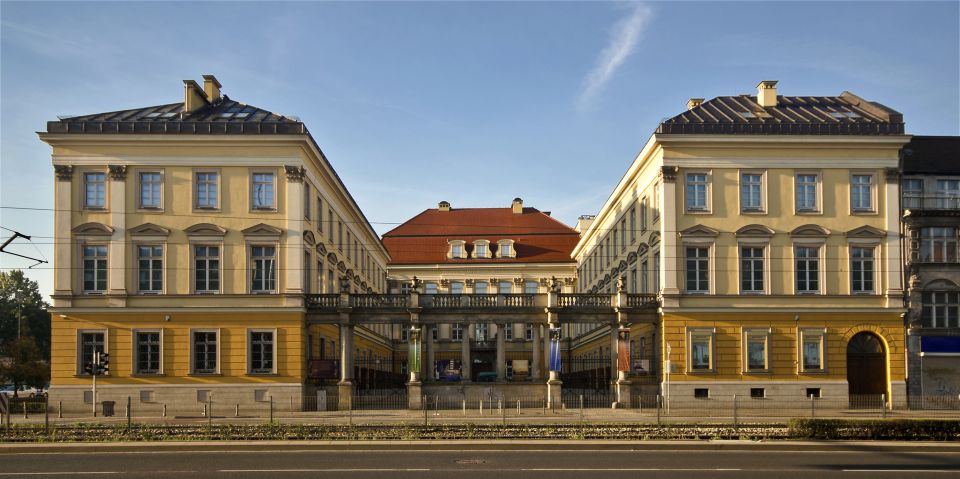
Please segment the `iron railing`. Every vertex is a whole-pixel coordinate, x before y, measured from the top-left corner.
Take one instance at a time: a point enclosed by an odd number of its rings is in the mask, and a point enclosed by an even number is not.
[[[903,194],[903,209],[921,210],[960,210],[960,195],[942,194]]]

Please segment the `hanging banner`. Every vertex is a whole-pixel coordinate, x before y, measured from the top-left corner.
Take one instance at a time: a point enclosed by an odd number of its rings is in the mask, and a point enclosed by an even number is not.
[[[550,344],[549,355],[549,371],[554,372],[561,372],[561,357],[560,346],[561,332],[560,328],[550,328],[549,331]]]
[[[461,361],[457,360],[451,360],[448,359],[444,360],[435,360],[435,377],[438,381],[447,382],[455,382],[461,380]]]
[[[618,331],[617,358],[618,372],[630,372],[631,368],[630,361],[630,350],[629,346],[630,330],[627,328],[620,328]]]
[[[309,369],[308,374],[311,379],[338,379],[339,375],[339,361],[331,359],[311,359],[309,365]]]

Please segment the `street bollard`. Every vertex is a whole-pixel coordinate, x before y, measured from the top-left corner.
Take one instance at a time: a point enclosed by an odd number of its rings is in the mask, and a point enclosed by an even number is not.
[[[162,406],[162,417],[167,417],[167,406],[168,405],[164,404]]]
[[[239,417],[240,416],[239,412],[240,414],[239,404],[236,404],[235,409],[235,417]]]
[[[132,401],[130,396],[128,396],[128,398],[126,408],[127,429],[129,430],[131,428],[132,418]]]
[[[58,404],[58,419],[62,419],[63,418],[63,414],[62,401],[59,401]]]
[[[581,393],[581,395],[579,395],[579,407],[580,423],[582,426],[584,419],[584,397]]]
[[[736,429],[738,428],[737,405],[737,396],[735,393],[733,396],[733,418],[734,428]]]
[[[881,414],[882,418],[886,418],[887,412],[887,408],[886,395],[882,393],[881,398]]]
[[[25,419],[28,419],[28,413],[27,402],[23,402],[22,404],[23,408],[23,414]]]
[[[273,408],[273,399],[272,394],[269,398],[269,424],[273,425],[274,420],[274,416],[273,418],[274,413]]]
[[[657,426],[661,425],[661,412],[662,396],[658,394],[656,397],[656,404],[657,422]]]

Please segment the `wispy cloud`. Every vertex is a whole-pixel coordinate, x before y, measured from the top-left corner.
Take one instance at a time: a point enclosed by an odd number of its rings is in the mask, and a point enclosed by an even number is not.
[[[583,88],[577,102],[577,106],[582,110],[590,107],[597,96],[624,62],[633,52],[649,22],[653,16],[651,7],[643,3],[638,3],[632,10],[630,14],[617,22],[611,30],[610,40],[607,46],[599,53],[596,65],[585,78]]]

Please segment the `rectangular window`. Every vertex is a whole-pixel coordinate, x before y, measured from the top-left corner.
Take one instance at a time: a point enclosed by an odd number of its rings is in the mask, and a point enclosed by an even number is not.
[[[626,249],[627,243],[626,219],[625,218],[620,221],[620,248],[621,252]]]
[[[464,329],[462,324],[453,324],[451,327],[451,340],[456,341],[463,341],[463,331]]]
[[[653,269],[653,292],[658,294],[660,289],[660,275],[659,277],[660,269],[660,253],[656,252],[653,257],[654,258]]]
[[[505,258],[507,258],[511,256],[511,244],[509,243],[501,243],[499,246],[499,256]]]
[[[707,388],[695,388],[694,391],[694,398],[699,399],[708,399],[709,397],[709,389]]]
[[[745,349],[744,368],[745,372],[750,372],[765,371],[769,370],[769,338],[770,334],[767,329],[762,331],[745,331],[744,336]]]
[[[851,247],[851,273],[852,287],[851,289],[853,293],[874,293],[874,247]]]
[[[650,292],[649,288],[648,273],[648,260],[641,261],[640,276],[640,292],[645,294]]]
[[[818,293],[820,289],[819,286],[819,247],[795,247],[796,275],[796,292],[802,294]]]
[[[312,259],[309,251],[304,251],[302,272],[303,276],[302,281],[302,287],[305,294],[310,294],[312,281],[311,280],[312,273],[311,269],[312,263]]]
[[[628,283],[629,283],[629,287],[628,291],[634,294],[638,292],[637,289],[638,285],[637,280],[638,282],[637,269],[633,267],[630,271],[630,275]]]
[[[487,258],[487,245],[483,243],[475,244],[475,249],[474,256],[477,258]]]
[[[353,244],[352,233],[348,230],[346,234],[347,239],[346,248],[346,254],[348,261],[352,261],[353,257]]]
[[[436,283],[432,282],[428,282],[424,283],[424,294],[437,294],[438,292],[438,287]]]
[[[462,256],[463,251],[463,247],[460,243],[455,243],[451,245],[451,257],[454,258],[461,258]]]
[[[161,208],[161,174],[158,172],[139,172],[140,204],[140,208]]]
[[[464,284],[461,282],[451,282],[449,289],[450,294],[462,295],[464,290]]]
[[[100,332],[82,332],[80,335],[80,362],[78,370],[79,374],[87,374],[85,368],[93,364],[95,353],[105,353],[105,332]]]
[[[218,209],[218,173],[214,172],[197,172],[195,175],[196,195],[195,193],[196,208],[201,209]]]
[[[318,201],[316,206],[317,210],[317,228],[318,232],[322,234],[324,230],[323,225],[323,201],[321,197],[317,196],[316,200]]]
[[[652,217],[655,222],[660,216],[660,212],[659,207],[660,203],[659,188],[660,184],[656,181],[653,188],[653,194],[651,195],[652,209]]]
[[[144,293],[158,293],[162,292],[163,286],[163,247],[155,245],[141,245],[137,247],[138,255],[138,276],[139,292]]]
[[[917,178],[909,178],[902,181],[901,189],[902,193],[902,208],[907,209],[923,208],[923,179]]]
[[[806,396],[804,397],[811,398],[821,398],[821,388],[806,388]]]
[[[713,369],[713,365],[712,360],[713,356],[712,352],[713,346],[713,332],[690,331],[689,335],[691,347],[690,352],[690,371],[708,371]]]
[[[960,309],[960,292],[954,291],[935,291],[922,293],[922,309],[921,318],[923,327],[928,328],[956,328],[960,327],[960,320],[958,320],[958,309]]]
[[[268,374],[274,371],[274,331],[252,331],[249,333],[250,349],[250,373],[255,374]]]
[[[303,185],[303,189],[304,197],[303,195],[304,214],[304,218],[308,220],[312,220],[311,213],[311,199],[312,201],[310,190],[311,190],[309,184],[304,181]]]
[[[640,206],[640,227],[641,231],[646,231],[648,224],[647,220],[648,212],[648,208],[647,204],[648,202],[647,198],[642,198]]]
[[[707,199],[708,191],[708,185],[707,174],[703,173],[688,173],[686,176],[686,206],[688,211],[706,211],[708,207]]]
[[[630,224],[629,222],[630,236],[630,240],[631,244],[635,244],[636,240],[636,210],[632,206],[629,212],[629,216]],[[644,198],[643,203],[647,200]]]
[[[525,340],[530,341],[534,340],[534,325],[528,322],[525,326],[525,330],[524,332],[525,336]]]
[[[824,330],[801,330],[801,363],[803,371],[824,371],[824,366],[823,357],[825,335]]]
[[[160,332],[136,332],[136,374],[159,374],[161,361],[160,357],[161,351]]]
[[[107,245],[83,246],[83,292],[103,293],[107,288]]]
[[[220,286],[220,267],[219,246],[194,246],[195,273],[195,292],[200,293],[214,293],[219,292]]]
[[[406,326],[401,326],[400,331],[400,340],[403,342],[408,342],[409,340],[409,328],[405,327]]]
[[[741,210],[748,212],[762,211],[762,175],[755,173],[741,173],[740,192]]]
[[[797,174],[795,178],[795,186],[796,208],[797,212],[811,212],[819,210],[817,191],[818,176],[815,174],[804,173],[802,174]]]
[[[477,281],[474,285],[474,294],[488,294],[488,283],[484,281]]]
[[[686,291],[692,293],[709,293],[709,258],[708,260],[709,249],[705,247],[686,247]]]
[[[252,267],[251,274],[251,291],[255,293],[271,293],[276,291],[276,248],[272,246],[251,246],[251,263]]]
[[[218,359],[218,333],[215,331],[192,331],[192,338],[193,360],[193,374],[212,374],[218,371],[217,365]]]
[[[85,196],[84,205],[87,208],[94,208],[98,209],[105,208],[106,173],[86,173],[83,175],[84,181]]]
[[[327,218],[328,224],[327,233],[327,237],[332,240],[334,232],[334,215],[332,209],[328,208],[327,211]]]
[[[958,247],[957,230],[953,227],[926,227],[921,229],[921,261],[931,263],[956,263]]]
[[[764,248],[760,247],[741,247],[741,292],[759,293],[764,292]]]
[[[498,285],[498,294],[508,294],[512,293],[512,282],[508,281],[500,281]]]
[[[252,182],[253,192],[252,205],[254,209],[274,209],[274,173],[254,173]]]
[[[937,207],[940,209],[960,209],[960,180],[936,180]]]
[[[524,294],[537,294],[539,285],[536,281],[525,281],[524,284]]]
[[[851,206],[854,211],[873,211],[872,193],[873,183],[873,175],[858,174],[851,177]]]
[[[763,388],[750,388],[750,397],[754,399],[761,399],[765,398],[765,389]]]
[[[487,323],[480,323],[475,325],[474,333],[476,341],[481,342],[485,342],[488,338],[489,328]]]
[[[513,338],[513,324],[511,323],[507,323],[504,325],[503,332],[505,341],[506,340],[512,340]]]

